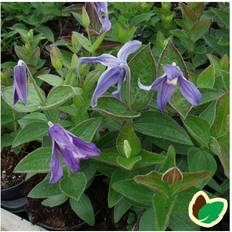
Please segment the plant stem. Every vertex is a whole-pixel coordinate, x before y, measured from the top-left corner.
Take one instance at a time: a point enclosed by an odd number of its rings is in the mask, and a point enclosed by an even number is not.
[[[16,115],[14,110],[12,109],[13,125],[14,131],[15,133],[17,129]]]

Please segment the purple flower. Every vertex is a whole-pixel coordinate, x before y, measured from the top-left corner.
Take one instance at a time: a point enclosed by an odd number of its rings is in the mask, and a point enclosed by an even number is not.
[[[28,103],[27,102],[28,89],[27,84],[27,68],[25,63],[21,60],[19,60],[17,65],[14,68],[14,75],[13,92],[13,104],[16,104],[19,100],[24,104]]]
[[[51,137],[53,146],[52,153],[51,162],[50,160],[51,177],[49,182],[53,184],[58,182],[63,175],[63,169],[61,165],[58,157],[60,153],[63,160],[66,165],[70,168],[73,173],[77,172],[80,168],[80,159],[88,159],[92,157],[100,155],[100,151],[95,144],[84,141],[70,132],[66,130],[58,124],[54,124],[49,121],[49,136]]]
[[[104,71],[98,81],[97,86],[92,96],[91,105],[96,107],[98,98],[104,94],[111,86],[116,85],[117,85],[117,90],[112,93],[114,97],[118,98],[116,99],[121,99],[121,95],[120,92],[121,86],[124,80],[129,68],[127,63],[127,59],[129,55],[137,51],[140,47],[142,43],[141,42],[137,40],[133,40],[126,43],[119,51],[116,58],[113,56],[108,54],[104,54],[97,57],[86,57],[80,58],[78,66],[78,73],[79,71],[79,67],[81,63],[97,63],[105,65],[107,67],[106,71]]]
[[[94,10],[95,10],[102,27],[101,29],[101,33],[103,33],[109,31],[111,28],[111,23],[109,19],[107,4],[107,2],[94,2],[92,3]]]
[[[201,94],[194,84],[186,79],[183,74],[179,67],[174,63],[171,65],[167,64],[163,65],[164,74],[160,77],[155,80],[150,86],[147,86],[143,85],[139,80],[138,82],[138,86],[142,89],[147,91],[154,90],[159,88],[159,91],[157,97],[157,102],[158,108],[162,111],[166,110],[165,109],[167,104],[171,98],[174,93],[176,89],[177,84],[179,84],[179,88],[181,93],[185,98],[185,99],[193,105],[198,105],[201,101]]]

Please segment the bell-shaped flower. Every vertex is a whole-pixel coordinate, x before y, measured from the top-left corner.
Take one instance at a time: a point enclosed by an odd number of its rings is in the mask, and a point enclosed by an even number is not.
[[[155,80],[150,86],[143,85],[139,80],[138,83],[139,88],[147,91],[154,90],[158,89],[157,100],[157,105],[160,110],[160,111],[164,111],[169,101],[174,93],[176,89],[177,85],[179,85],[179,89],[181,93],[186,100],[193,105],[198,105],[201,101],[201,94],[200,92],[194,84],[185,78],[182,72],[178,66],[174,63],[172,65],[166,64],[163,65],[164,74],[160,77]]]
[[[101,23],[101,33],[103,33],[109,31],[111,28],[111,23],[109,19],[108,9],[107,4],[107,2],[93,2],[92,4],[94,9],[96,13],[100,23]]]
[[[80,168],[80,159],[88,159],[92,157],[100,155],[100,151],[95,144],[88,142],[84,141],[70,132],[66,130],[60,125],[49,122],[49,135],[52,141],[52,156],[50,161],[51,177],[49,183],[56,183],[60,180],[63,175],[63,169],[61,164],[59,160],[59,154],[60,154],[65,164],[71,169],[72,173],[77,172]]]
[[[128,56],[138,50],[142,44],[141,42],[137,40],[133,40],[126,43],[119,51],[117,55],[117,57],[107,54],[103,54],[97,57],[84,57],[80,58],[78,66],[78,73],[79,71],[79,67],[81,63],[98,63],[107,66],[107,70],[103,72],[99,79],[95,90],[92,97],[91,104],[92,106],[96,106],[98,98],[104,94],[111,86],[116,85],[117,85],[117,90],[112,93],[112,95],[118,99],[121,99],[121,94],[120,92],[122,84],[125,79],[125,78],[128,73],[129,67],[127,63]]]
[[[14,72],[13,89],[13,104],[15,104],[18,102],[16,101],[20,101],[24,104],[28,103],[27,102],[28,90],[27,69],[26,64],[21,60],[19,60],[17,64],[14,68]]]

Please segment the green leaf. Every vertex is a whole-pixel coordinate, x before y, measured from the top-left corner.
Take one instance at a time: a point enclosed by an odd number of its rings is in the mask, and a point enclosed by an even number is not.
[[[131,89],[130,93],[131,97],[131,101],[132,109],[137,110],[141,109],[146,107],[150,100],[154,93],[150,92],[141,90],[138,86],[138,80],[140,80],[143,84],[148,85],[150,85],[154,80],[155,75],[156,77],[156,63],[151,51],[150,44],[148,44],[138,51],[132,58],[129,63],[129,65],[131,72]],[[123,87],[122,94],[126,99],[124,100],[128,101],[127,96],[128,96],[126,87],[126,83]]]
[[[216,202],[208,203],[204,205],[203,206],[199,211],[198,215],[198,219],[202,222],[207,224],[211,223],[217,219],[218,219],[223,210],[225,206],[224,207],[224,202],[218,201]]]
[[[139,230],[142,231],[155,231],[155,223],[154,219],[155,217],[153,208],[149,208],[147,209],[146,209],[140,219],[139,224]]]
[[[213,65],[209,65],[206,69],[202,71],[198,77],[197,82],[197,86],[200,88],[213,88],[215,81],[215,69]]]
[[[98,111],[104,115],[110,116],[114,118],[125,119],[130,119],[135,118],[140,116],[140,112],[130,111],[125,104],[118,100],[112,97],[102,97],[98,100],[98,104],[96,108],[93,109],[97,111]]]
[[[73,32],[73,36],[75,36],[80,44],[81,44],[81,46],[89,52],[92,53],[93,51],[91,42],[84,36],[82,34],[75,32]]]
[[[15,168],[14,172],[19,173],[33,173],[35,172],[40,173],[44,173],[49,172],[50,168],[49,166],[49,162],[51,158],[51,148],[45,148],[41,147],[37,149],[28,154],[27,156],[20,160],[20,161]]]
[[[31,141],[40,139],[42,136],[48,133],[48,126],[46,122],[35,122],[27,125],[19,131],[14,140],[12,144],[12,147],[16,147],[24,143],[30,142]]]
[[[27,104],[25,105],[22,103],[18,101],[14,106],[13,103],[13,87],[11,86],[2,88],[2,97],[5,102],[12,108],[18,112],[22,112],[24,113],[28,112],[32,112],[40,109],[40,100],[38,97],[34,88],[30,83],[28,86],[28,95]],[[44,96],[44,94],[41,89],[41,94],[42,92]]]
[[[124,168],[128,170],[132,170],[135,164],[143,158],[140,156],[136,156],[128,158],[127,157],[119,156],[118,156],[116,160],[119,165]]]
[[[122,127],[117,138],[116,145],[118,151],[122,156],[126,156],[124,149],[124,141],[127,140],[131,149],[131,154],[129,155],[133,156],[138,155],[141,150],[141,143],[139,139],[134,130],[132,122],[125,122],[122,126]]]
[[[171,145],[170,145],[167,151],[167,153],[165,157],[164,155],[165,159],[159,171],[163,173],[164,172],[169,169],[176,166],[176,153],[174,147]]]
[[[118,223],[124,214],[130,209],[132,205],[125,199],[124,198],[122,199],[115,205],[114,210],[114,223]]]
[[[195,42],[199,39],[202,38],[202,37],[209,29],[211,22],[211,20],[207,19],[203,19],[194,24],[191,30],[191,34],[190,34],[193,41]]]
[[[113,183],[117,182],[126,178],[128,178],[128,175],[130,175],[127,170],[117,169],[112,173],[110,180],[108,195],[108,207],[111,208],[117,204],[123,197],[120,193],[116,192],[112,187]]]
[[[217,139],[213,137],[211,138],[210,147],[211,151],[217,155],[223,167],[225,176],[227,176],[229,179],[229,169],[230,163],[229,158],[230,154],[229,147],[229,134],[227,134]]]
[[[187,78],[188,80],[188,72],[187,67],[180,53],[176,47],[175,47],[170,39],[167,39],[165,42],[166,44],[159,58],[159,60],[157,66],[157,76],[162,76],[160,75],[164,72],[161,71],[161,65],[164,64],[171,64],[174,62],[178,65],[183,72],[186,79]]]
[[[172,212],[175,202],[175,197],[174,199],[166,197],[167,196],[157,193],[155,195],[154,193],[152,200],[153,208],[155,212],[155,221],[156,229],[160,231],[165,231],[168,225],[170,216]]]
[[[48,27],[44,25],[41,25],[37,30],[43,34],[45,36],[48,41],[53,43],[54,41],[54,35],[52,30]]]
[[[199,188],[200,189],[202,189],[210,180],[214,175],[217,169],[217,164],[215,160],[213,155],[202,149],[193,147],[194,148],[189,149],[187,158],[188,160],[188,165],[189,171],[194,171],[192,172],[199,171],[208,171],[210,174],[208,178],[201,181],[195,186]]]
[[[44,75],[40,75],[36,78],[40,78],[39,79],[44,81],[52,86],[59,86],[63,83],[63,79],[60,77],[56,75],[50,74],[42,74]]]
[[[155,164],[159,164],[163,162],[165,158],[165,156],[161,154],[156,153],[148,151],[147,151],[143,149],[139,154],[140,158],[141,157],[143,158],[138,162],[135,164],[135,168],[142,168],[155,165]]]
[[[116,191],[120,193],[125,197],[141,205],[151,206],[152,195],[153,193],[148,189],[141,185],[136,184],[132,179],[126,179],[113,183],[112,188]]]
[[[67,101],[75,96],[81,95],[82,91],[80,88],[75,88],[71,86],[65,85],[61,86],[58,86],[53,88],[49,93],[47,97],[47,103],[48,105],[42,107],[42,109],[47,110],[49,110],[57,107],[64,104]]]
[[[57,195],[51,196],[41,202],[42,205],[48,207],[53,207],[58,206],[64,203],[68,198],[62,194]]]
[[[211,129],[211,134],[216,138],[224,135],[228,133],[229,129],[229,94],[225,94],[217,101],[216,110],[216,114],[214,122]]]
[[[169,103],[172,107],[174,109],[184,118],[186,118],[188,114],[191,110],[193,106],[181,95],[179,91],[176,91],[169,102]]]
[[[83,193],[80,198],[79,200],[70,199],[70,202],[69,200],[72,209],[77,215],[79,217],[88,224],[92,226],[95,224],[95,217],[93,207],[91,202],[89,198],[86,194]]]
[[[71,132],[78,136],[82,139],[91,142],[96,132],[100,126],[102,121],[102,120],[99,116],[98,118],[96,117],[97,118],[92,118],[85,120],[81,122],[77,125],[71,129]]]
[[[29,124],[36,122],[43,122],[43,121],[47,123],[48,121],[45,115],[45,114],[38,112],[32,112],[32,113],[24,115],[23,117],[18,120],[18,122],[22,128]]]
[[[105,33],[104,33],[100,35],[95,41],[92,46],[92,50],[95,51],[97,50],[102,43],[105,37]]]
[[[60,191],[61,190],[63,194],[77,201],[79,200],[84,191],[86,187],[87,182],[87,178],[83,172],[78,172],[78,173],[70,175],[71,176],[67,175],[59,182]]]
[[[97,157],[93,157],[95,158],[93,159],[104,163],[107,164],[115,166],[118,166],[116,161],[116,157],[119,155],[116,149],[109,148],[111,149],[106,149],[101,151],[101,155]]]
[[[209,123],[210,127],[211,127],[214,122],[216,114],[216,101],[211,102],[209,105],[208,105],[206,109],[199,114],[199,117],[205,120]]]
[[[200,104],[200,105],[210,102],[214,100],[216,100],[221,97],[224,93],[223,91],[215,89],[209,89],[203,88],[205,89],[200,89],[200,91],[202,95],[202,100]]]
[[[50,184],[48,180],[48,178],[46,178],[38,184],[32,189],[28,195],[28,197],[35,198],[43,198],[54,197],[52,196],[57,195],[61,194],[59,187],[57,184]]]
[[[196,116],[188,116],[184,122],[185,125],[187,129],[191,135],[197,142],[203,146],[208,147],[208,145],[210,138],[210,127],[208,123],[208,122],[203,119]]]
[[[143,112],[142,116],[137,119],[135,119],[134,124],[134,128],[139,132],[146,135],[159,138],[168,140],[177,143],[188,145],[192,145],[192,142],[185,130],[179,125],[171,118],[167,115],[163,113],[156,111],[149,111],[144,113]]]

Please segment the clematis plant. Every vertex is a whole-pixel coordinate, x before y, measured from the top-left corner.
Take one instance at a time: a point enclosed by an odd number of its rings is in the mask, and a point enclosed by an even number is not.
[[[109,31],[111,28],[111,23],[109,19],[108,9],[107,2],[93,2],[92,5],[97,15],[102,27],[101,29],[101,33],[103,33]]]
[[[105,72],[103,72],[98,81],[97,86],[94,92],[92,97],[91,104],[93,107],[97,105],[97,102],[98,98],[102,96],[111,86],[116,85],[117,85],[117,90],[112,93],[113,96],[118,99],[121,99],[121,94],[120,92],[122,84],[125,79],[126,76],[129,72],[129,68],[127,62],[128,57],[129,55],[134,53],[135,52],[140,48],[142,44],[141,42],[137,40],[133,40],[126,43],[119,51],[116,58],[113,56],[108,54],[104,54],[97,57],[84,57],[80,58],[78,66],[78,70],[79,72],[79,67],[81,63],[99,63],[104,65],[108,67],[107,68]]]
[[[24,104],[28,103],[27,102],[28,89],[27,84],[28,86],[27,73],[27,69],[25,64],[24,61],[20,60],[19,60],[17,64],[14,68],[14,74],[13,93],[13,104],[15,104],[19,101],[20,101]]]
[[[73,173],[77,172],[80,168],[80,159],[88,159],[92,157],[100,155],[100,151],[95,144],[87,142],[81,139],[70,132],[64,129],[61,125],[57,124],[53,124],[50,120],[48,123],[49,127],[49,135],[51,138],[53,144],[51,162],[50,160],[51,177],[49,182],[53,184],[59,181],[63,175],[63,169],[58,158],[59,154],[60,153],[66,165],[70,168]]]
[[[158,91],[157,100],[157,104],[160,111],[164,111],[168,103],[175,91],[178,83],[179,85],[180,91],[183,96],[189,102],[193,105],[197,105],[200,103],[201,99],[201,93],[193,83],[189,81],[184,77],[183,73],[180,69],[176,64],[177,63],[172,63],[172,65],[166,64],[163,65],[164,74],[160,77],[157,78],[150,86],[143,85],[139,80],[138,83],[139,88],[148,91],[159,89]]]

